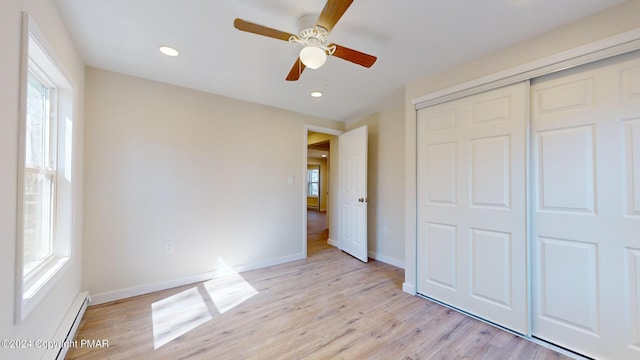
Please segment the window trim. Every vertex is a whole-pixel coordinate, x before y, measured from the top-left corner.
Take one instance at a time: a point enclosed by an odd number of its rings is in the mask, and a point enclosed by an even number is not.
[[[22,18],[19,83],[18,140],[17,218],[16,225],[15,292],[14,323],[19,324],[41,303],[69,269],[74,250],[74,193],[76,188],[75,181],[75,155],[72,150],[76,142],[75,115],[77,111],[77,88],[60,66],[54,53],[45,38],[28,13],[23,13]],[[50,147],[55,153],[54,158],[55,164],[53,209],[54,213],[52,220],[52,254],[28,274],[24,273],[23,245],[24,207],[24,182],[26,170],[26,144],[27,82],[29,71],[33,71],[36,76],[48,86],[56,89],[51,96],[51,114],[57,118],[52,120],[53,142]],[[60,193],[63,180],[67,180],[68,184],[64,184],[63,194],[64,198],[62,202]]]

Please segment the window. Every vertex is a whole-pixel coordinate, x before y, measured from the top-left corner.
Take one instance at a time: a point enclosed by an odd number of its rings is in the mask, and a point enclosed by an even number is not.
[[[51,116],[51,88],[29,70],[27,85],[27,105],[25,135],[25,156],[23,210],[23,274],[27,278],[53,255],[52,246],[56,175],[55,140],[55,118]]]
[[[319,171],[320,171],[319,167],[314,167],[316,168],[312,168],[308,169],[308,177],[307,175],[308,183],[308,191],[307,196],[312,197],[318,197],[319,195]]]
[[[71,256],[72,212],[72,168],[74,89],[47,52],[41,34],[27,16],[25,20],[23,43],[21,86],[21,102],[19,168],[21,190],[19,194],[18,245],[18,261],[16,303],[16,322],[22,321],[44,297],[61,277]]]

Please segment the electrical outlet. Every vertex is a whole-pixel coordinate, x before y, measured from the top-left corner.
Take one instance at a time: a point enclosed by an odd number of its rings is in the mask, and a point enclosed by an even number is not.
[[[173,253],[174,249],[174,242],[172,241],[167,241],[166,244],[166,252],[169,253]]]

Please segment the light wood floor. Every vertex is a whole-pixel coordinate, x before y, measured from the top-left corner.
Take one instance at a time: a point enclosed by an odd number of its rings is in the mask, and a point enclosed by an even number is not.
[[[66,359],[359,359],[569,359],[550,350],[421,298],[401,292],[404,270],[376,261],[364,264],[326,244],[327,232],[324,228],[323,214],[309,210],[308,259],[239,274],[258,292],[222,314],[212,299],[211,291],[217,287],[200,283],[91,307],[86,312],[76,339],[108,340],[110,347],[102,349],[70,349]],[[229,294],[249,296],[247,284],[239,285],[236,280]],[[166,304],[175,298],[177,302],[185,300],[185,304],[174,308],[155,305]],[[158,324],[164,326],[162,331],[157,329],[154,346],[154,315]],[[195,294],[205,301],[195,301],[188,294]],[[175,323],[167,329],[167,321]],[[162,315],[153,314],[162,310]]]

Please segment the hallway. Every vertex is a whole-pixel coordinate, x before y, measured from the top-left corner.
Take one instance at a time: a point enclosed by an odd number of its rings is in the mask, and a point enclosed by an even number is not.
[[[316,255],[324,251],[330,250],[332,248],[327,242],[329,234],[329,230],[326,224],[326,212],[320,212],[316,210],[309,210],[307,212],[307,253],[309,257]]]

